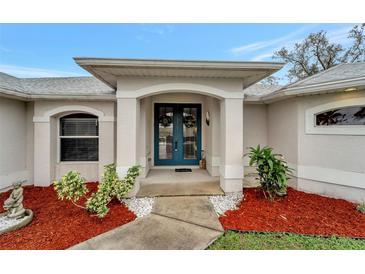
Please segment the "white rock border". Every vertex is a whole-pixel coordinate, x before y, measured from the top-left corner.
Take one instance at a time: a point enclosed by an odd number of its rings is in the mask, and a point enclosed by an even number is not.
[[[228,210],[232,210],[237,209],[237,207],[243,199],[243,193],[239,192],[235,192],[231,193],[227,193],[226,195],[223,195],[209,196],[209,199],[213,206],[215,211],[216,212],[218,216],[223,215]]]
[[[129,209],[131,211],[135,213],[138,219],[139,218],[143,217],[151,213],[155,199],[155,198],[146,197],[142,198],[139,198],[134,197],[130,198],[125,198],[120,201],[125,204]]]

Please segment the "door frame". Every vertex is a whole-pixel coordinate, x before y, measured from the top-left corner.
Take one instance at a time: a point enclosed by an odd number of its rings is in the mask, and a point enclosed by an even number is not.
[[[154,166],[181,166],[186,165],[190,166],[199,165],[199,161],[201,160],[202,132],[201,118],[202,108],[202,103],[154,103],[153,131],[154,133],[153,139],[154,149]],[[159,159],[159,140],[158,117],[159,112],[157,108],[162,107],[174,107],[174,109],[181,109],[181,110],[185,107],[197,107],[197,159],[192,160],[176,159]],[[177,137],[176,135],[180,133],[183,141],[183,132],[182,127],[179,130],[174,124],[173,135],[174,133],[173,145]],[[178,146],[183,156],[183,142]],[[177,119],[174,114],[174,123]]]

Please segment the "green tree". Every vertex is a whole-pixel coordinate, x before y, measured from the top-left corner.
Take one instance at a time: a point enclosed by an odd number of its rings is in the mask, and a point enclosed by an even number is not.
[[[352,41],[351,45],[347,48],[338,43],[330,42],[327,36],[327,32],[322,30],[316,33],[312,33],[301,42],[295,44],[292,50],[284,47],[274,53],[273,58],[285,62],[290,66],[287,75],[290,81],[300,80],[304,78],[315,74],[321,71],[326,70],[340,63],[348,63],[361,62],[365,61],[365,24],[361,24],[353,27],[348,34],[348,38]]]

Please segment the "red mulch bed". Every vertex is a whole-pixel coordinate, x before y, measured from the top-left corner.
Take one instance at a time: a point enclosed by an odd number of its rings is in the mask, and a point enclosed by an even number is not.
[[[110,210],[107,216],[103,220],[96,217],[92,217],[86,210],[76,207],[69,201],[61,201],[57,199],[57,196],[52,186],[48,187],[37,187],[29,186],[24,188],[24,206],[34,211],[34,217],[32,222],[27,226],[21,229],[0,235],[0,249],[64,249],[124,224],[128,223],[136,218],[135,214],[127,209],[124,205],[117,201],[110,202]],[[10,192],[5,193],[0,193],[0,204],[2,205],[5,199],[8,197]],[[97,183],[88,183],[88,187],[93,193],[97,188]]]
[[[257,188],[244,189],[245,198],[237,210],[227,211],[225,216],[220,216],[220,221],[226,230],[236,230],[266,232],[289,232],[302,234],[328,236],[334,235],[336,236],[365,237],[365,215],[356,210],[356,205],[347,201],[340,199],[334,199],[313,194],[305,193],[289,187],[287,196],[271,202],[265,199],[261,190]]]

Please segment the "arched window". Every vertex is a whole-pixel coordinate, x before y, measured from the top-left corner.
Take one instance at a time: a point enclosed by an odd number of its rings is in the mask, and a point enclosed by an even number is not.
[[[60,126],[59,130],[60,144],[60,161],[98,161],[98,146],[99,140],[98,117],[88,114],[79,113],[75,114],[71,114],[60,118]]]
[[[340,135],[358,135],[365,136],[365,97],[356,97],[340,100],[336,100],[310,108],[305,110],[305,132],[308,134],[317,134]]]
[[[329,110],[315,114],[315,118],[316,126],[320,126],[343,125],[365,125],[365,106],[348,106],[350,107],[345,107]]]

